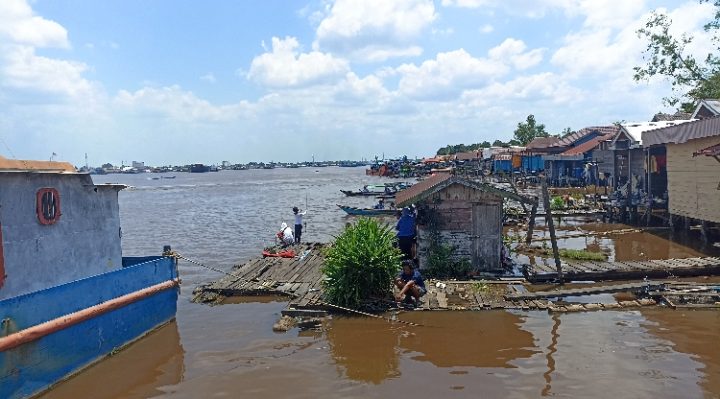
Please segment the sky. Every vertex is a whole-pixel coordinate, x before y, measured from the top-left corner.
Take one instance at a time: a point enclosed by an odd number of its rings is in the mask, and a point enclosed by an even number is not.
[[[552,133],[623,121],[648,121],[658,111],[668,111],[661,99],[671,94],[668,81],[634,82],[632,67],[642,65],[645,43],[635,34],[655,9],[671,16],[675,32],[695,35],[690,51],[703,57],[713,47],[701,27],[713,13],[712,5],[694,0],[334,0],[301,1],[89,0],[0,0],[0,156],[17,159],[62,160],[84,166],[86,153],[90,166],[141,161],[148,165],[217,164],[223,162],[333,160],[432,156],[442,145],[511,139],[514,130],[530,113]]]

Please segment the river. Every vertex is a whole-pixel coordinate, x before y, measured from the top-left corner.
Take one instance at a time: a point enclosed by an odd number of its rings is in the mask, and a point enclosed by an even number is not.
[[[420,327],[387,323],[376,319],[334,316],[321,331],[271,332],[286,303],[278,298],[252,298],[212,307],[189,302],[195,286],[222,276],[215,272],[181,261],[180,271],[183,282],[175,321],[46,393],[42,398],[136,398],[159,397],[186,398],[289,397],[305,398],[468,397],[533,398],[543,396],[598,398],[699,398],[720,396],[720,311],[674,311],[660,308],[551,315],[541,311],[435,312],[410,312],[402,315],[403,319],[424,325]],[[165,244],[187,257],[225,271],[258,255],[263,246],[269,244],[282,222],[293,223],[291,207],[307,208],[305,240],[327,242],[350,220],[334,204],[370,205],[373,199],[344,197],[339,191],[381,181],[378,177],[366,177],[362,168],[313,168],[234,171],[198,174],[180,173],[94,176],[95,183],[112,182],[132,186],[119,194],[124,256],[160,254]],[[641,233],[616,238],[569,238],[566,244],[577,247],[600,246],[617,260],[696,256],[713,249],[696,247],[696,241],[672,243],[660,236]],[[567,224],[569,231],[618,228],[590,221]]]

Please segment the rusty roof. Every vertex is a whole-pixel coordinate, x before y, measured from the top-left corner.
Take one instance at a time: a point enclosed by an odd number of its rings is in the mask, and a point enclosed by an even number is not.
[[[553,136],[547,137],[538,137],[534,139],[526,145],[526,150],[546,149],[556,144],[561,140],[557,137]]]
[[[403,203],[412,203],[411,199],[416,197],[423,192],[436,186],[452,177],[451,173],[437,173],[403,190],[399,191],[396,195],[395,201],[398,206],[404,206]]]
[[[568,149],[560,154],[560,156],[573,156],[583,154],[594,149],[599,146],[601,142],[612,139],[615,134],[607,134],[605,135],[599,136],[577,146]]]
[[[509,198],[532,205],[536,203],[534,199],[519,195],[485,183],[480,183],[453,175],[447,174],[441,174],[433,176],[397,193],[396,198],[396,205],[400,207],[407,206],[421,201],[433,194],[453,184],[459,184],[482,191],[494,193],[505,198]]]
[[[78,173],[72,164],[66,162],[46,161],[22,160],[12,160],[0,156],[0,171],[25,172],[65,173]]]
[[[615,134],[619,131],[620,127],[613,125],[607,126],[598,126],[586,127],[581,129],[576,132],[571,133],[562,138],[555,144],[551,147],[562,147],[571,145],[586,136],[594,132],[597,132],[601,135],[611,134],[609,133]]]

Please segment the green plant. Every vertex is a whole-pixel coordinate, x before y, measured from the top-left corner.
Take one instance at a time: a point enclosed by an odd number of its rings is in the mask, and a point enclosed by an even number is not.
[[[325,261],[322,270],[326,277],[324,284],[326,299],[333,304],[355,308],[360,306],[362,302],[373,297],[385,297],[391,293],[393,279],[399,271],[401,255],[400,251],[392,245],[395,239],[394,233],[389,227],[369,218],[361,218],[354,224],[350,225],[337,237],[332,245],[325,250]]]
[[[586,250],[566,249],[560,249],[559,254],[561,258],[566,258],[578,260],[604,261],[606,260],[606,256],[604,253],[587,251]]]
[[[565,205],[563,198],[559,196],[556,196],[552,198],[550,206],[551,210],[559,210],[564,209]]]
[[[430,245],[429,254],[427,260],[427,267],[423,270],[428,277],[441,278],[465,278],[472,268],[471,262],[467,259],[463,258],[458,259],[454,256],[455,248],[447,244],[435,243]]]

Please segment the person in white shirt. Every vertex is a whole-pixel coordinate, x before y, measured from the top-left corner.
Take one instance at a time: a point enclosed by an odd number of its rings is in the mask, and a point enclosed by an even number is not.
[[[283,247],[291,245],[295,242],[295,240],[292,229],[284,222],[281,225],[281,230],[277,235],[280,240]]]
[[[295,233],[294,235],[295,239],[295,243],[298,244],[301,242],[301,238],[303,226],[303,217],[306,213],[306,211],[300,212],[299,207],[293,207],[293,211],[295,218],[295,227],[294,229]]]

